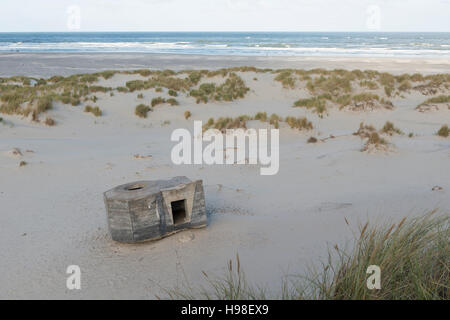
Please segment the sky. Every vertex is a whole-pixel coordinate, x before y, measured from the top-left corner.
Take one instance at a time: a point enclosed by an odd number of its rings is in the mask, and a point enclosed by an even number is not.
[[[439,31],[450,32],[450,0],[267,0],[0,0],[0,32],[85,31]]]

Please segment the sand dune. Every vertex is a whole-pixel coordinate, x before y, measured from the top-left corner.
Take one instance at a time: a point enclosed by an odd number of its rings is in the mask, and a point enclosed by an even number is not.
[[[305,107],[292,107],[296,100],[313,96],[305,87],[306,81],[297,81],[293,88],[284,88],[274,73],[236,72],[250,90],[244,97],[230,101],[211,101],[197,104],[194,98],[184,93],[177,96],[178,106],[156,105],[146,119],[135,116],[135,107],[141,103],[149,105],[155,97],[171,98],[166,88],[159,92],[152,88],[132,92],[96,93],[97,101],[82,101],[77,107],[54,101],[53,109],[40,116],[40,123],[31,121],[29,117],[1,114],[0,133],[0,248],[1,298],[126,298],[154,298],[165,287],[175,286],[187,277],[194,284],[202,279],[201,270],[220,274],[227,261],[238,253],[249,279],[276,288],[283,273],[301,271],[325,257],[327,245],[338,243],[343,246],[352,237],[344,217],[354,226],[367,220],[376,221],[419,215],[427,210],[438,208],[443,212],[450,212],[450,139],[435,135],[441,126],[450,122],[450,110],[444,106],[427,112],[419,112],[416,107],[431,97],[411,88],[389,98],[394,107],[354,110],[341,108],[332,101],[326,101],[326,112],[321,113]],[[125,245],[112,242],[108,235],[102,193],[117,185],[137,180],[170,178],[179,174],[204,181],[209,224],[206,229],[183,232],[162,240],[138,245]],[[171,68],[176,70],[244,65],[272,68],[286,67],[311,69],[320,66],[325,68],[374,69],[398,74],[419,72],[429,74],[450,72],[449,60],[380,59],[258,58],[220,58],[138,55],[106,55],[0,54],[1,76],[22,75],[44,77],[110,69]],[[193,129],[193,119],[207,122],[209,118],[253,116],[259,112],[274,113],[282,117],[306,117],[314,126],[312,130],[295,130],[285,121],[280,122],[280,170],[276,176],[261,176],[256,165],[174,165],[170,159],[172,131],[177,128]],[[387,142],[387,149],[372,149],[362,152],[367,139],[354,135],[362,122],[373,126]],[[82,290],[75,292],[66,290],[66,267],[72,264],[80,265],[82,272]],[[117,88],[132,80],[149,78],[133,74],[117,74],[106,80],[101,78],[95,85]],[[405,134],[382,134],[381,130],[388,120]],[[358,86],[352,94],[368,92],[384,97],[384,88],[369,90]],[[270,128],[270,123],[253,120],[246,122],[247,127]],[[101,108],[101,117],[83,111],[87,104]],[[218,76],[200,81],[222,83],[225,79]],[[47,116],[55,120],[56,126],[46,126],[43,122]],[[449,95],[449,90],[442,87],[436,95]],[[313,136],[319,139],[319,143],[306,143]],[[186,121],[184,113],[189,110],[193,116]]]

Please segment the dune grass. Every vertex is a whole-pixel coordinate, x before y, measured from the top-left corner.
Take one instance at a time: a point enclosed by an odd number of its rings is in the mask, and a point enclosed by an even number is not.
[[[365,151],[367,150],[372,146],[379,148],[379,147],[387,145],[388,143],[385,139],[381,137],[379,132],[377,132],[376,128],[371,125],[367,125],[362,122],[359,127],[357,131],[352,134],[358,136],[362,139],[367,139],[366,143],[361,151]],[[391,127],[389,123],[386,127],[386,124],[385,127],[390,129]]]
[[[307,143],[317,143],[318,141],[319,140],[315,137],[311,136],[312,137],[308,138]]]
[[[179,287],[172,289],[162,289],[169,299],[210,299],[233,300],[276,299],[296,300],[300,299],[327,300],[448,300],[450,296],[450,249],[449,245],[450,229],[450,215],[440,215],[434,210],[424,215],[416,218],[404,218],[397,223],[382,225],[373,225],[366,223],[355,232],[352,246],[348,249],[342,249],[336,245],[328,250],[328,259],[304,274],[295,274],[284,277],[280,282],[280,290],[268,290],[264,284],[256,285],[248,281],[238,255],[234,263],[230,259],[224,277],[203,273],[205,284],[201,286],[192,286],[187,280]],[[381,288],[372,290],[367,288],[367,268],[373,264],[381,269]]]
[[[438,130],[437,134],[438,136],[445,137],[445,138],[450,136],[450,127],[449,129],[448,125],[444,125]]]
[[[393,123],[389,121],[387,121],[381,130],[381,133],[387,134],[392,136],[393,135],[395,134],[402,135],[404,134],[400,129],[395,127]]]
[[[296,118],[296,117],[289,116],[285,118],[285,122],[293,129],[304,130],[312,130],[313,128],[313,124],[305,117],[300,117]]]
[[[321,97],[314,97],[312,98],[300,99],[295,102],[294,103],[294,107],[304,107],[308,109],[313,109],[313,111],[319,113],[317,114],[322,114],[327,111],[326,110],[326,99]]]
[[[247,128],[246,123],[246,121],[251,120],[251,117],[244,115],[235,118],[227,117],[221,117],[216,120],[212,118],[209,119],[207,123],[203,126],[203,130],[205,131],[209,129],[216,129],[222,132],[223,133],[225,133],[227,129],[245,129]]]
[[[176,100],[169,100],[184,93],[195,98],[198,104],[213,101],[231,101],[245,97],[250,90],[246,85],[240,73],[250,72],[255,73],[272,73],[276,81],[282,82],[283,87],[293,89],[307,89],[312,94],[311,98],[301,99],[295,102],[295,106],[310,108],[323,117],[327,105],[337,104],[342,108],[346,106],[351,110],[360,111],[371,110],[383,108],[392,109],[394,105],[386,98],[392,96],[401,96],[402,92],[418,91],[423,94],[435,96],[422,103],[427,104],[449,103],[450,74],[435,74],[431,75],[409,74],[394,75],[371,70],[355,70],[349,71],[340,69],[330,70],[319,68],[309,70],[295,69],[260,69],[249,66],[225,68],[215,70],[184,70],[180,71],[143,69],[127,71],[110,70],[88,74],[76,74],[65,77],[56,75],[47,79],[21,76],[0,78],[0,113],[28,116],[31,114],[36,119],[43,113],[51,109],[55,102],[77,106],[84,100],[96,105],[98,97],[94,93],[108,93],[112,98],[115,92],[125,93],[149,89],[162,93],[165,88],[170,97],[167,102],[176,106]],[[114,88],[103,86],[99,81],[111,78],[117,74],[138,75],[142,78],[127,81],[125,85]],[[373,92],[353,92],[355,88],[373,90],[384,87],[384,93],[377,90],[378,96]],[[215,78],[213,82],[201,81],[210,78]],[[220,76],[224,79],[222,83],[216,82]],[[143,94],[139,92],[138,99],[142,98]],[[252,73],[251,78],[255,78]]]
[[[282,86],[287,89],[289,88],[292,89],[295,87],[296,82],[296,78],[294,75],[293,70],[283,70],[285,71],[280,71],[276,77],[275,76],[275,81],[281,82]]]
[[[147,118],[148,112],[151,111],[151,108],[148,106],[144,104],[139,104],[135,109],[135,115],[142,118]]]
[[[176,99],[172,98],[168,98],[170,99],[165,100],[165,102],[172,106],[178,106],[179,104],[179,103]]]
[[[37,104],[37,112],[39,113],[44,112],[48,110],[52,109],[53,105],[53,100],[51,96],[43,96],[39,98]]]
[[[91,113],[95,116],[98,117],[102,116],[103,113],[102,113],[101,109],[97,106],[93,107],[89,105],[88,105],[86,106],[85,107],[84,112]]]
[[[56,122],[53,118],[49,117],[46,117],[45,122],[44,120],[45,125],[49,126],[53,126],[57,123]]]
[[[257,120],[261,121],[262,122],[266,122],[268,118],[267,113],[265,112],[259,112],[255,115],[254,119]]]
[[[446,103],[450,103],[450,95],[442,95],[434,97],[428,99],[421,103],[418,107],[429,104],[435,104]]]
[[[166,100],[164,98],[160,97],[155,97],[157,98],[153,98],[151,102],[151,106],[154,107],[160,104],[162,104],[166,102]]]
[[[189,94],[190,96],[195,97],[197,103],[207,103],[210,101],[225,101],[229,102],[234,100],[244,98],[244,97],[250,89],[247,87],[241,77],[234,73],[230,73],[228,77],[225,82],[219,85],[212,83],[204,83],[199,86],[198,89],[192,89]]]
[[[272,114],[269,118],[266,112],[259,112],[254,116],[242,115],[235,118],[227,117],[222,117],[216,120],[214,118],[210,118],[207,123],[203,127],[204,132],[209,129],[217,129],[224,133],[225,133],[227,129],[236,129],[240,128],[245,129],[247,128],[246,123],[251,120],[258,120],[262,122],[267,122],[271,125],[276,129],[280,128],[278,123],[283,122],[283,118],[276,114]],[[288,117],[285,121],[289,121],[291,128],[296,128],[300,130],[307,129],[312,129],[312,123],[305,118],[300,118]]]

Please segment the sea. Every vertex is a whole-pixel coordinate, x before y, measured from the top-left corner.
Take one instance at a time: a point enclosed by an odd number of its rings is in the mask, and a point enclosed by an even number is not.
[[[54,33],[42,32],[38,33],[0,33],[0,52],[46,52],[127,53],[135,52],[140,53],[215,55],[258,56],[355,56],[378,57],[450,57],[450,32],[429,33],[411,32],[405,33],[395,32],[76,32]]]

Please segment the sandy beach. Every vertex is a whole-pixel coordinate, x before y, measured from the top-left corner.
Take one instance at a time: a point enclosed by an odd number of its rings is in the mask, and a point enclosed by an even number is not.
[[[156,105],[146,119],[135,116],[135,107],[160,96],[170,98],[166,88],[159,92],[152,88],[129,92],[96,92],[97,102],[83,101],[77,106],[54,102],[52,109],[45,112],[57,125],[48,126],[21,115],[0,114],[0,182],[0,299],[154,299],[164,295],[164,288],[176,287],[186,281],[196,284],[203,281],[202,271],[220,275],[226,268],[227,261],[238,254],[248,279],[277,291],[284,275],[303,271],[326,258],[328,246],[350,244],[353,230],[367,221],[384,223],[420,215],[434,208],[447,215],[450,211],[450,139],[435,135],[440,127],[450,122],[450,103],[444,103],[423,112],[416,109],[424,101],[437,95],[449,95],[449,89],[441,88],[431,94],[410,88],[390,97],[392,107],[358,111],[330,106],[323,115],[309,108],[293,107],[295,100],[312,97],[301,79],[288,89],[270,72],[236,71],[249,90],[242,99],[196,103],[194,98],[184,93],[177,95],[178,106]],[[395,75],[420,73],[426,75],[450,72],[450,59],[400,58],[239,57],[139,54],[1,53],[0,58],[0,77],[23,76],[41,78],[116,70],[210,70],[242,66],[265,68],[375,70]],[[167,179],[177,175],[203,180],[208,218],[208,228],[182,232],[159,241],[130,245],[115,243],[109,238],[102,192],[124,183],[141,180]],[[171,133],[177,128],[193,129],[193,121],[224,117],[253,116],[259,112],[283,116],[306,117],[314,126],[312,130],[294,130],[285,122],[280,123],[280,168],[277,175],[261,176],[256,165],[174,165],[171,160]],[[355,134],[362,122],[380,130],[388,120],[405,134],[383,135],[387,142],[386,149],[362,152],[366,141]],[[150,78],[135,74],[118,73],[108,79],[100,78],[94,85],[113,88],[126,87],[126,82]],[[78,264],[82,271],[82,290],[70,291],[66,288],[66,267]],[[86,105],[98,105],[103,115],[99,118],[83,111]],[[251,119],[246,125],[251,128],[270,128],[269,123]],[[226,79],[216,76],[200,81],[222,83]],[[383,87],[370,91],[384,97]],[[306,143],[311,136],[319,139],[319,143]],[[354,94],[366,91],[358,85]],[[188,120],[184,115],[187,110],[192,114]]]
[[[191,69],[213,69],[243,66],[252,66],[260,68],[267,68],[280,69],[285,68],[308,69],[318,68],[333,69],[348,69],[375,70],[397,74],[418,72],[423,74],[444,73],[450,72],[449,58],[435,58],[412,57],[407,58],[359,57],[322,57],[312,56],[308,57],[296,56],[287,57],[267,56],[254,57],[250,56],[230,56],[178,54],[125,53],[8,53],[0,52],[0,77],[7,77],[17,75],[24,75],[38,77],[50,77],[54,75],[68,76],[73,74],[98,72],[105,70],[127,70],[147,68],[158,69],[184,70]]]

